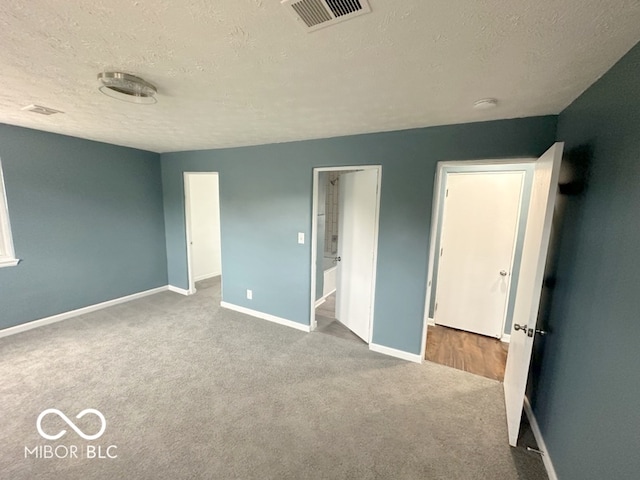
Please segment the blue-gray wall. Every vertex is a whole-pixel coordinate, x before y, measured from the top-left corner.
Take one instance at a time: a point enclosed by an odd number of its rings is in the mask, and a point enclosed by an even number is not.
[[[159,154],[7,125],[0,125],[0,158],[2,163],[16,255],[23,261],[16,267],[0,268],[0,329],[157,287],[167,284],[165,244]]]
[[[224,301],[308,325],[311,299],[310,286],[311,244],[297,245],[295,232],[304,231],[309,239],[311,228],[312,168],[345,165],[378,164],[383,165],[376,292],[373,339],[374,343],[416,354],[421,350],[432,196],[436,161],[444,160],[529,157],[542,154],[555,140],[557,116],[531,118],[438,127],[262,146],[162,154],[162,167],[169,283],[187,289],[186,249],[185,245],[183,171],[216,171],[220,173],[221,221]],[[253,289],[253,300],[246,300],[246,288]]]
[[[557,269],[545,327],[552,332],[541,343],[543,350],[535,370],[534,410],[560,480],[617,479],[637,479],[640,475],[640,414],[638,410],[640,394],[640,85],[640,45],[638,45],[560,115],[557,139],[566,142],[567,158],[575,170],[577,180],[583,177],[579,170],[587,167],[586,188],[581,192],[580,183],[564,187],[573,195],[565,195],[565,222],[560,234]]]

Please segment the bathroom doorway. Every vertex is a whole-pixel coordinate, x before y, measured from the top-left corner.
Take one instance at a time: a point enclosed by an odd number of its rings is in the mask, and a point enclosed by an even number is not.
[[[378,227],[380,167],[374,166],[340,167],[314,169],[314,180],[312,267],[312,301],[311,324],[312,330],[348,339],[370,343],[373,314],[373,303]]]

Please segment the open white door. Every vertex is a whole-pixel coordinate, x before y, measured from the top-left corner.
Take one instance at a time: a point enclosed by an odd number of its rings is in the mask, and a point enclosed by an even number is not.
[[[538,314],[554,210],[564,143],[560,142],[555,144],[536,161],[533,185],[525,235],[515,303],[512,329],[504,381],[506,411],[510,446],[516,446],[518,437]]]
[[[373,296],[374,292],[374,258],[376,245],[377,223],[377,203],[378,169],[368,169],[351,173],[344,174],[339,177],[339,221],[338,254],[336,307],[336,318],[366,342],[369,344]]]

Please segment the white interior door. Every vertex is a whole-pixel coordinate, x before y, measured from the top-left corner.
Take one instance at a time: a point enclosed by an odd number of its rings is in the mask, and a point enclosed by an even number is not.
[[[476,172],[472,173],[449,173],[446,178],[447,193],[445,198],[439,259],[434,320],[437,324],[497,338],[502,336],[507,305],[519,218],[524,177],[524,172]]]
[[[366,342],[369,343],[374,285],[374,257],[376,245],[378,169],[368,169],[351,173],[344,174],[339,177],[339,215],[338,256],[336,306],[336,318]]]
[[[558,184],[558,180],[564,143],[556,143],[541,157],[537,160],[525,235],[522,258],[517,289],[512,330],[504,381],[505,399],[509,438],[509,444],[516,447],[520,424],[541,295]]]

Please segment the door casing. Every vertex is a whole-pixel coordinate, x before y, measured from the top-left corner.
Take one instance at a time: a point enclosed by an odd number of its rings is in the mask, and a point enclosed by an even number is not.
[[[219,172],[206,171],[204,172],[183,172],[184,199],[184,203],[186,242],[187,266],[187,272],[189,289],[187,291],[187,295],[192,295],[196,293],[195,282],[192,263],[192,248],[191,244],[192,240],[191,223],[191,209],[190,190],[189,177],[199,175],[215,175],[219,177]],[[222,281],[221,283],[221,294],[222,292]],[[218,203],[220,206],[219,197],[218,199]]]
[[[500,167],[501,171],[518,171],[529,170],[538,158],[522,158],[520,159],[505,159],[497,160],[493,159],[456,161],[442,161],[437,164],[434,182],[430,235],[429,258],[427,277],[427,284],[422,336],[421,358],[425,359],[427,329],[430,322],[430,313],[436,301],[433,294],[435,271],[436,247],[439,243],[441,233],[442,215],[442,200],[446,183],[446,169],[455,167],[457,172],[471,171],[478,172],[483,171],[483,167],[487,167],[487,171],[493,171],[496,167]],[[513,271],[510,280],[511,285],[516,276]],[[508,341],[508,335],[503,335],[503,340]],[[523,191],[523,201],[526,193]]]

